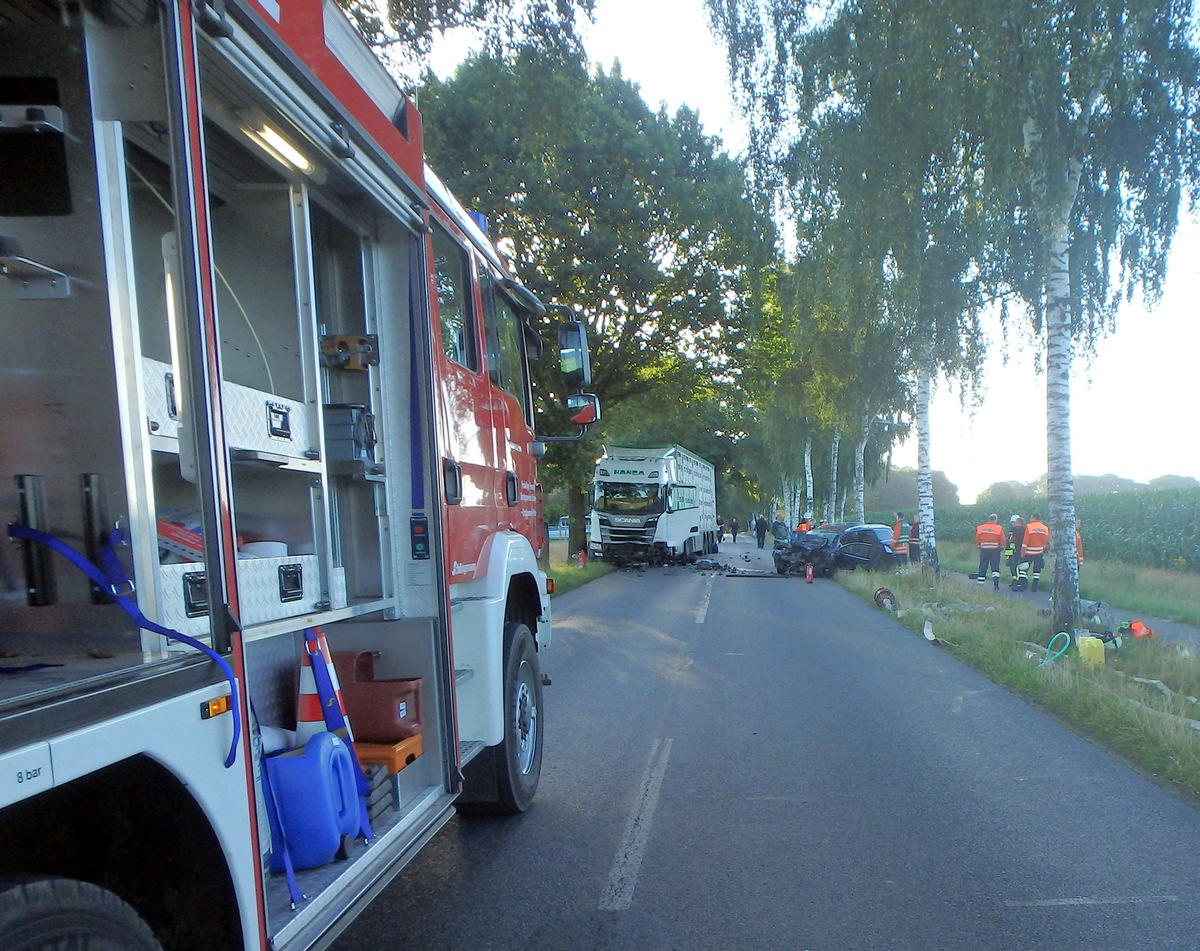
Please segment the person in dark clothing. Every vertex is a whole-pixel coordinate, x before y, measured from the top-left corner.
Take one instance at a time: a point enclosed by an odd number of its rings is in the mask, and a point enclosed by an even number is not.
[[[920,513],[915,513],[909,529],[909,563],[919,563],[921,546],[920,535]]]
[[[768,524],[764,516],[759,515],[755,522],[755,531],[758,549],[764,549],[765,545],[765,541],[768,529]]]
[[[770,529],[777,543],[782,542],[787,542],[790,535],[788,524],[784,519],[782,512],[777,512],[775,520],[770,524]]]
[[[1010,588],[1017,591],[1024,588],[1024,572],[1019,570],[1022,560],[1022,549],[1025,524],[1023,518],[1014,514],[1010,519],[1010,525],[1007,545],[1005,550],[1010,574]]]
[[[736,544],[737,536],[741,530],[740,524],[735,516],[729,526],[733,542]]]

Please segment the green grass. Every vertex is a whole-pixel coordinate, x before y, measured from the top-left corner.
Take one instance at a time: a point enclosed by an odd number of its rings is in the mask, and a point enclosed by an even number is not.
[[[555,581],[555,595],[560,595],[579,587],[611,571],[611,566],[604,562],[589,560],[584,567],[580,567],[576,558],[569,557],[568,542],[564,540],[550,541],[550,569],[549,574]]]
[[[1128,611],[1180,622],[1200,627],[1200,575],[1184,572],[1134,566],[1119,562],[1085,558],[1080,577],[1080,597],[1089,601],[1102,601]],[[937,547],[940,565],[967,574],[978,569],[978,553],[973,545],[955,541],[947,542],[939,539]],[[1002,581],[1006,584],[1009,577],[1007,567],[1002,565]],[[1044,578],[1052,578],[1052,567],[1048,564],[1043,573]]]
[[[858,572],[837,574],[838,583],[870,602],[876,589],[885,584],[897,598],[899,620],[921,637],[927,617],[941,646],[988,677],[1061,717],[1103,747],[1124,756],[1135,768],[1167,787],[1200,796],[1200,732],[1187,724],[1200,718],[1200,708],[1186,698],[1200,695],[1200,659],[1177,645],[1162,641],[1127,642],[1119,651],[1105,651],[1105,665],[1092,670],[1080,662],[1074,647],[1063,657],[1043,667],[1036,666],[1046,656],[1044,649],[1028,645],[1046,645],[1045,621],[1031,604],[1002,596],[959,575],[922,568],[887,574]],[[1168,698],[1153,685],[1136,683],[1134,677],[1159,681],[1175,693]]]

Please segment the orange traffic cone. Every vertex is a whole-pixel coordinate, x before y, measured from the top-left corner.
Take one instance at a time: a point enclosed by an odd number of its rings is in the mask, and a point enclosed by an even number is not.
[[[314,734],[328,730],[326,718],[317,690],[309,651],[317,648],[328,671],[341,712],[345,718],[346,710],[335,666],[324,632],[321,628],[315,627],[307,630],[301,663],[298,667],[296,745],[302,747]],[[351,731],[348,717],[346,722],[347,734]],[[347,739],[354,740],[351,733]]]

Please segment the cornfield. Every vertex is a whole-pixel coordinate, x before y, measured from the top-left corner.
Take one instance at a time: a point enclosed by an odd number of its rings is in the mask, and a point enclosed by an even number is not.
[[[1139,566],[1200,573],[1200,489],[1166,490],[1078,496],[1075,501],[1076,515],[1081,519],[1086,558],[1117,561]],[[1030,497],[1020,501],[1003,503],[1006,508],[996,509],[998,503],[936,508],[936,533],[939,540],[953,539],[973,542],[975,527],[994,512],[1006,527],[1011,514],[1019,514],[1027,519],[1034,511],[1049,519],[1046,497]]]

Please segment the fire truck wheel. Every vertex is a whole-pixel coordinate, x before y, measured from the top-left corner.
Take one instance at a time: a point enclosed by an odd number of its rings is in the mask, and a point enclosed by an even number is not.
[[[90,883],[62,878],[49,878],[0,884],[0,947],[12,951],[52,951],[66,947],[86,947],[92,951],[161,951],[161,947],[146,924],[131,907],[114,894]]]
[[[505,738],[499,745],[485,749],[466,766],[463,794],[457,802],[458,811],[466,815],[518,814],[529,808],[539,783],[542,755],[542,683],[536,648],[529,627],[523,623],[508,623],[505,628],[504,706]]]
[[[505,739],[496,757],[497,783],[502,812],[523,813],[531,804],[539,783],[542,758],[542,682],[537,651],[530,628],[522,623],[505,625],[505,639],[507,646],[504,692],[505,714]]]

